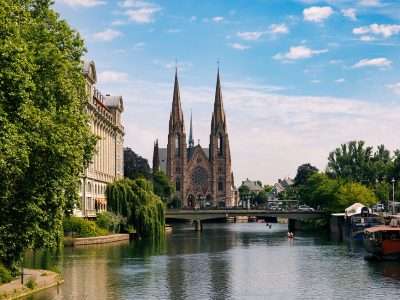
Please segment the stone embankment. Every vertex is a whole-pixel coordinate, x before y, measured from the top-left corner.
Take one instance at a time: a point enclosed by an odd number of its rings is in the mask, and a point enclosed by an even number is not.
[[[100,236],[96,237],[76,238],[66,240],[65,245],[66,246],[77,246],[88,245],[101,244],[110,243],[129,240],[129,234],[110,234],[112,235]]]
[[[21,283],[21,278],[19,277],[8,283],[0,285],[0,300],[8,300],[19,299],[38,292],[61,284],[64,282],[60,274],[50,271],[46,270],[28,269],[24,268],[24,284]]]

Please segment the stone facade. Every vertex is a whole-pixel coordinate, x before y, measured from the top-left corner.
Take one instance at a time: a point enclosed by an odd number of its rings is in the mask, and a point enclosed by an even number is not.
[[[123,177],[123,152],[124,130],[122,123],[121,115],[124,109],[123,104],[123,100],[121,96],[102,95],[95,87],[97,80],[95,65],[93,61],[85,62],[83,72],[85,76],[88,99],[86,110],[90,117],[90,126],[92,131],[99,139],[97,143],[94,156],[88,167],[84,171],[81,178],[80,193],[81,202],[79,208],[75,209],[74,214],[78,216],[87,217],[96,217],[96,213],[105,211],[107,206],[105,192],[107,184]]]
[[[188,143],[187,145],[183,113],[181,106],[179,87],[177,72],[175,74],[175,78],[172,107],[169,123],[168,143],[167,148],[158,148],[158,143],[155,144],[153,159],[153,168],[159,168],[165,172],[171,181],[175,183],[176,191],[176,195],[180,200],[182,207],[199,207],[208,206],[231,207],[236,205],[236,201],[233,177],[231,166],[231,159],[228,132],[227,131],[227,122],[223,105],[219,72],[218,70],[214,106],[214,110],[212,115],[209,148],[203,148],[199,145],[194,146],[192,119],[190,121],[190,130]]]

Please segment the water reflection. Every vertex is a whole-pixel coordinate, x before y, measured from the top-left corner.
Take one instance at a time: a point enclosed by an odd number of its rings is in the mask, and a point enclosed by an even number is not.
[[[58,294],[56,288],[34,296],[32,300],[129,299],[169,299],[173,300],[200,299],[339,299],[391,297],[400,295],[400,263],[371,263],[363,260],[363,248],[356,244],[349,246],[329,241],[326,237],[300,234],[291,242],[286,237],[287,226],[276,224],[269,230],[264,224],[250,224],[206,224],[203,233],[195,232],[190,228],[184,227],[174,228],[173,234],[158,242],[144,240],[135,242],[64,249],[62,253],[37,253],[29,259],[31,265],[43,268],[59,268],[64,275],[65,284],[61,286]]]

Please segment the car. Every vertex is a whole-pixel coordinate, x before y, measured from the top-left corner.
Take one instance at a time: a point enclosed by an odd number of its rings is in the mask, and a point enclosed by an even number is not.
[[[373,206],[373,211],[379,212],[383,212],[385,209],[385,208],[384,204],[380,203],[377,204]]]
[[[306,205],[299,205],[298,208],[299,211],[304,211],[311,212],[315,211],[314,208],[311,207]]]

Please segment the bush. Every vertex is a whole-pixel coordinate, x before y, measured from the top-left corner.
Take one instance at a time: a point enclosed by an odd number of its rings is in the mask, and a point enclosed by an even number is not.
[[[123,222],[122,218],[110,212],[104,212],[99,214],[98,213],[96,220],[96,224],[98,227],[114,233],[119,231],[119,225]]]
[[[81,237],[93,237],[102,235],[106,235],[108,234],[108,230],[101,228],[96,225],[96,222],[77,217],[68,217],[63,220],[63,224],[64,232],[80,236]]]
[[[34,279],[30,278],[25,285],[26,285],[26,287],[30,289],[34,289],[37,285],[36,281]]]
[[[2,264],[0,262],[0,284],[10,282],[12,279],[13,278],[10,271]]]

